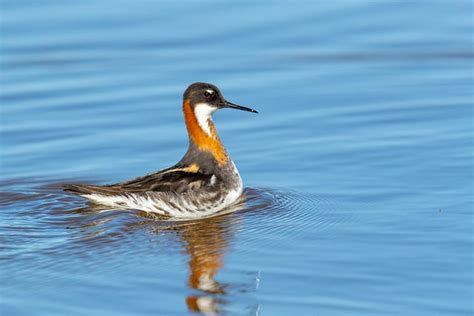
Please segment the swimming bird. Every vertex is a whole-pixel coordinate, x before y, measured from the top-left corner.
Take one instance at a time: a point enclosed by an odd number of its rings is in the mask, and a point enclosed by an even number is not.
[[[63,190],[77,194],[96,203],[122,209],[133,209],[156,213],[177,218],[192,218],[208,216],[220,211],[236,203],[242,194],[243,186],[241,176],[218,136],[217,131],[212,119],[212,114],[219,109],[228,108],[258,113],[256,110],[229,102],[223,96],[219,89],[213,84],[198,82],[190,85],[185,91],[183,97],[183,111],[189,138],[189,145],[187,151],[180,161],[172,167],[128,181],[105,186],[81,184],[67,184]]]

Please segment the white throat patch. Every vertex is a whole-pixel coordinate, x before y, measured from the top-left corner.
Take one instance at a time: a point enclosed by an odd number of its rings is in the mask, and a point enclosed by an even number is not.
[[[211,119],[211,115],[217,110],[217,108],[209,105],[210,104],[204,103],[200,103],[195,105],[194,112],[196,117],[199,125],[206,133],[207,134],[212,137],[213,136],[211,132],[209,124],[209,120]]]

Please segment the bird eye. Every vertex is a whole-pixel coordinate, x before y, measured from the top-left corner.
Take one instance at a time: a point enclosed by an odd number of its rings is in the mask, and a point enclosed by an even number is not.
[[[211,90],[206,90],[204,93],[204,94],[206,97],[210,97],[214,95],[215,93],[215,91]]]

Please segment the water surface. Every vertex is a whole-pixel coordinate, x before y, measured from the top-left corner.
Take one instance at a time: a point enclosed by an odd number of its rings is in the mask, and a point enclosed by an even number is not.
[[[468,1],[336,1],[302,2],[264,1],[216,2],[86,1],[68,3],[48,0],[39,2],[3,1],[1,6],[0,115],[1,172],[0,191],[0,310],[3,315],[186,315],[191,313],[245,315],[470,315],[473,307],[473,98],[472,3]],[[223,141],[240,170],[245,186],[246,206],[236,212],[203,221],[163,221],[133,210],[105,211],[61,191],[60,186],[67,182],[116,183],[177,163],[188,146],[180,107],[183,90],[195,80],[216,83],[230,101],[258,109],[259,115],[228,110],[216,112],[215,121]]]

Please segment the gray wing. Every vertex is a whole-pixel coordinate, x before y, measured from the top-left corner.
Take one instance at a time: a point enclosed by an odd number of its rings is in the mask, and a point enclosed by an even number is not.
[[[113,195],[125,193],[156,192],[170,192],[181,193],[190,190],[196,190],[213,184],[212,174],[206,174],[199,172],[191,172],[187,170],[190,168],[176,168],[172,167],[164,170],[141,177],[128,181],[111,185],[100,186],[96,185],[76,184],[69,184],[65,186],[63,190],[82,195],[93,194]]]

